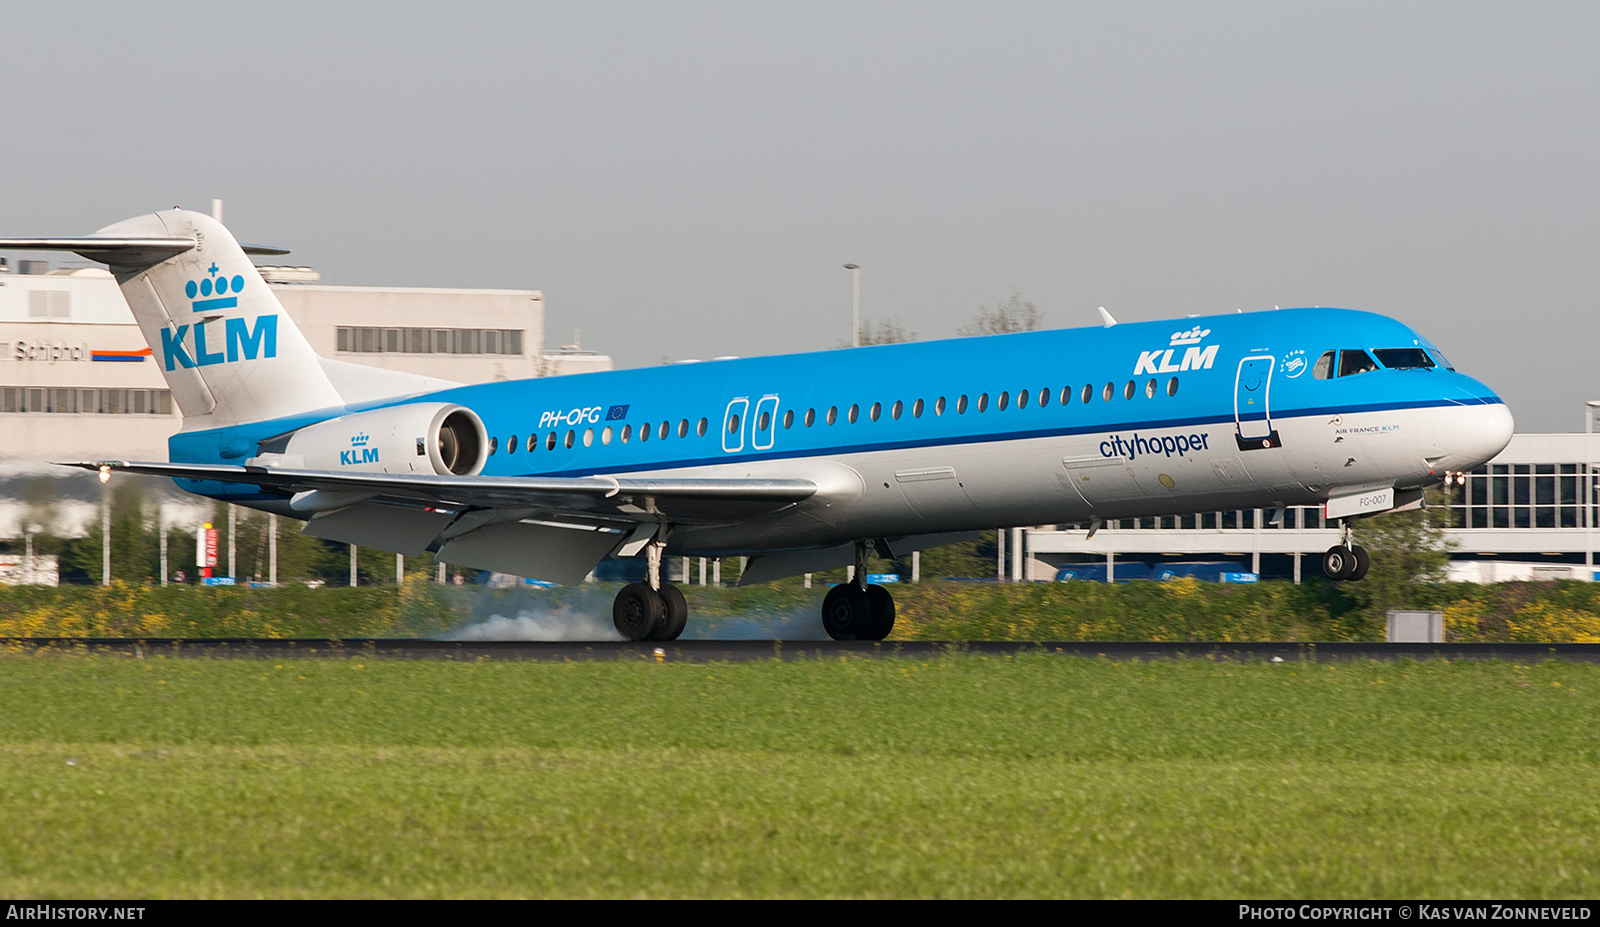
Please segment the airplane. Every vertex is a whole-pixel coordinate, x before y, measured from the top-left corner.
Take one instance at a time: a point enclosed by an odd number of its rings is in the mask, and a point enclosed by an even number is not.
[[[1351,532],[1355,519],[1423,506],[1423,488],[1479,467],[1505,447],[1514,431],[1511,412],[1490,387],[1456,370],[1435,345],[1399,321],[1359,310],[1303,308],[1120,324],[1102,310],[1104,325],[466,385],[335,361],[316,355],[247,257],[287,251],[240,244],[224,226],[203,213],[174,209],[125,220],[82,238],[3,239],[0,248],[71,251],[109,266],[161,367],[184,421],[165,462],[75,461],[69,466],[170,477],[190,492],[305,521],[307,535],[465,566],[568,583],[580,582],[603,558],[646,556],[646,579],[623,587],[612,606],[616,630],[630,640],[675,640],[689,617],[683,594],[660,576],[662,556],[749,557],[742,585],[854,564],[853,578],[826,593],[821,622],[833,639],[882,640],[894,627],[894,598],[867,578],[868,553],[898,556],[1013,524],[1088,523],[1090,535],[1108,520],[1217,510],[1319,505],[1344,534],[1322,559],[1332,580],[1359,580],[1371,561]]]

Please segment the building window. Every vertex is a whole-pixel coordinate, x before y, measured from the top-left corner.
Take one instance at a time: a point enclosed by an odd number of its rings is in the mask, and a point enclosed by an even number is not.
[[[0,387],[0,412],[64,414],[75,413],[96,414],[173,415],[173,405],[170,390],[59,387],[47,388],[21,387]]]
[[[444,329],[408,328],[340,327],[336,331],[336,348],[338,352],[358,353],[444,354],[467,355],[521,355],[523,331],[516,330]]]

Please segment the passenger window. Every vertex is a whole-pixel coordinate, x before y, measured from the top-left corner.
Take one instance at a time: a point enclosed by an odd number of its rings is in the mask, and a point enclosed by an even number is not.
[[[1125,386],[1123,393],[1126,400],[1130,400],[1134,397],[1136,390],[1136,384],[1134,380],[1129,380]]]
[[[804,424],[807,428],[814,426],[815,416],[815,409],[809,407],[804,417]]]
[[[976,410],[981,413],[986,411],[989,398],[987,393],[982,393],[978,398],[976,404]]]
[[[936,416],[941,416],[945,410],[946,404],[945,398],[941,396],[936,400],[935,407],[935,412]]]
[[[1042,408],[1048,405],[1051,397],[1051,389],[1042,387],[1038,401],[1038,405]]]
[[[507,440],[506,444],[507,454],[514,454],[519,444],[518,438],[516,435],[512,435]]]
[[[1031,395],[1029,390],[1020,390],[1017,397],[1017,406],[1019,410],[1024,409],[1028,406]]]
[[[1009,405],[1009,392],[1002,392],[998,398],[997,403],[997,410],[1004,411]]]
[[[924,410],[924,402],[920,398],[914,402],[912,412],[914,418],[920,418]]]
[[[786,410],[783,420],[785,430],[791,429],[794,421],[794,414],[793,410]]]
[[[1330,350],[1321,355],[1315,365],[1313,375],[1315,379],[1332,379],[1334,372],[1334,365],[1335,351]]]
[[[848,422],[853,424],[858,420],[859,414],[859,404],[852,404],[847,414]]]
[[[1145,394],[1147,398],[1154,398],[1157,390],[1157,381],[1153,378],[1146,383]]]
[[[967,396],[964,394],[958,397],[956,409],[958,414],[964,414],[967,408],[968,404]]]
[[[1113,398],[1115,391],[1114,383],[1107,382],[1104,387],[1102,393],[1103,397],[1103,401],[1109,401]]]
[[[641,442],[645,442],[649,440],[653,430],[653,427],[648,423],[643,425],[639,431],[639,437]]]
[[[881,403],[874,402],[870,410],[870,419],[875,422],[879,419],[881,411]]]
[[[574,447],[576,439],[576,434],[574,430],[569,430],[566,435],[564,443],[566,449],[571,449]]]
[[[613,430],[611,426],[606,426],[601,433],[601,441],[602,445],[610,445],[613,435]]]
[[[1070,405],[1073,397],[1073,389],[1069,386],[1064,386],[1061,390],[1059,403],[1064,406]]]
[[[594,430],[591,428],[587,428],[583,435],[583,445],[586,447],[591,447],[594,439]]]
[[[624,425],[620,434],[621,443],[629,443],[631,435],[631,425]]]
[[[491,456],[495,455],[497,449],[498,441],[497,437],[489,437],[488,454]]]
[[[900,420],[903,410],[903,402],[897,400],[891,408],[891,416],[893,420]]]
[[[730,414],[727,423],[727,431],[730,435],[739,433],[740,417],[738,414]]]
[[[1167,395],[1170,397],[1175,396],[1178,390],[1179,381],[1177,377],[1172,377],[1169,381],[1167,387]]]
[[[557,433],[553,431],[547,435],[546,448],[548,450],[554,450],[557,445]]]
[[[826,416],[826,423],[831,426],[836,423],[838,412],[838,408],[835,406],[830,408]]]
[[[1093,394],[1093,387],[1087,383],[1082,389],[1081,395],[1081,399],[1084,404],[1091,402]]]
[[[1354,349],[1340,350],[1339,376],[1349,376],[1377,369],[1377,365],[1364,350]]]
[[[1374,351],[1379,362],[1385,367],[1391,369],[1429,369],[1436,365],[1427,352],[1420,348],[1400,348],[1398,349],[1378,349]]]
[[[536,433],[529,435],[527,443],[527,449],[530,454],[538,449],[538,437]]]
[[[687,419],[681,419],[678,428],[678,438],[686,438],[689,430],[689,423]]]
[[[704,436],[708,429],[708,420],[703,417],[699,421],[696,427],[697,435],[700,436]]]

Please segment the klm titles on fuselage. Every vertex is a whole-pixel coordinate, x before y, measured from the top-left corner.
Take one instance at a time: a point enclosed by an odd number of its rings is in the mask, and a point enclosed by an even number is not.
[[[187,369],[258,358],[274,358],[276,353],[277,314],[264,314],[256,317],[253,328],[247,318],[222,318],[224,345],[208,345],[207,324],[218,319],[203,319],[190,325],[180,325],[161,329],[163,361],[167,372],[179,367]],[[215,277],[218,267],[213,263],[207,272],[213,276],[199,281],[189,280],[185,288],[193,313],[214,312],[237,308],[239,293],[246,284],[242,275]],[[216,327],[208,328],[215,339]],[[188,338],[191,327],[194,335]]]
[[[1209,369],[1213,366],[1219,348],[1215,344],[1201,348],[1200,344],[1210,333],[1210,329],[1202,329],[1197,326],[1189,330],[1175,333],[1171,337],[1168,348],[1141,352],[1134,371],[1134,375],[1172,373]],[[1174,362],[1175,352],[1181,348],[1185,349],[1181,359]]]

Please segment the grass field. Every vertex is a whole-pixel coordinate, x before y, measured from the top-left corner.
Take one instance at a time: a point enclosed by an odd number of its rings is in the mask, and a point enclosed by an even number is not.
[[[1557,663],[1143,664],[1046,657],[709,664],[400,662],[355,658],[285,662],[14,655],[0,657],[0,890],[11,897],[891,896],[896,897],[1579,897],[1600,892],[1600,746],[1592,722],[1600,703],[1600,667]]]

